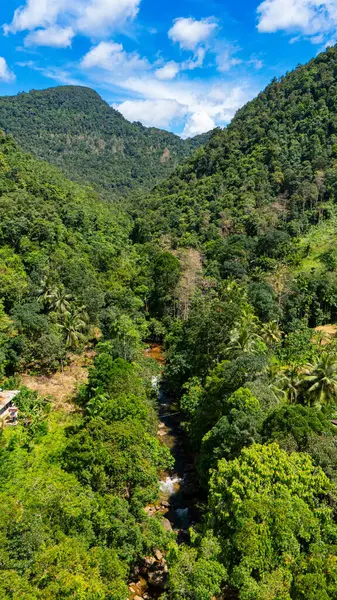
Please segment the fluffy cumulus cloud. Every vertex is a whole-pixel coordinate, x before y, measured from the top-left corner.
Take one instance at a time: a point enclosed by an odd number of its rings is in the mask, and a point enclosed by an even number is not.
[[[215,121],[205,112],[196,112],[189,117],[186,123],[183,133],[183,137],[187,138],[192,137],[198,134],[212,130],[215,126]]]
[[[146,126],[152,126],[160,128],[167,128],[176,120],[184,117],[188,108],[174,100],[160,99],[156,100],[128,100],[118,105],[113,105],[130,121],[140,121]]]
[[[2,57],[0,57],[0,81],[4,81],[4,82],[8,83],[14,80],[16,78],[15,77],[14,73],[9,70],[6,60]]]
[[[179,73],[181,68],[179,64],[174,61],[170,61],[163,66],[159,68],[155,71],[155,73],[158,79],[165,80],[170,80],[175,78],[178,73]]]
[[[45,29],[38,29],[34,31],[27,35],[24,41],[24,45],[27,47],[34,46],[46,46],[58,48],[66,48],[71,46],[72,40],[75,34],[71,27],[67,27],[63,28],[58,26],[52,26]]]
[[[38,41],[45,35],[43,45],[47,45],[47,36],[42,31],[55,31],[51,37],[51,46],[55,46],[56,35],[55,30],[70,38],[70,29],[76,33],[81,33],[90,37],[96,37],[105,36],[129,19],[134,19],[138,12],[141,0],[77,0],[73,2],[66,0],[26,0],[26,4],[15,10],[12,22],[3,26],[4,34],[15,33],[22,31],[30,31],[35,33],[29,35],[25,45],[32,45],[34,38]]]
[[[320,43],[335,35],[337,28],[337,4],[336,0],[264,0],[258,7],[258,30],[261,32],[271,33],[280,30],[292,32],[297,32],[310,38],[313,43]]]
[[[186,124],[182,136],[186,137],[207,131],[216,124],[224,125],[230,121],[236,111],[246,100],[250,99],[255,91],[244,83],[225,84],[218,81],[202,81],[198,79],[176,78],[176,64],[168,63],[159,68],[157,63],[153,64],[136,53],[127,53],[120,44],[109,42],[100,42],[83,57],[81,64],[86,74],[93,83],[104,81],[104,85],[118,91],[119,96],[127,96],[126,100],[114,105],[129,120],[139,120],[146,125],[167,128],[177,123]]]
[[[123,46],[120,44],[112,42],[106,42],[102,41],[98,45],[93,47],[83,58],[80,65],[85,69],[91,69],[96,68],[110,72],[113,72],[117,80],[120,77],[124,77],[134,72],[147,70],[149,66],[147,59],[140,57],[138,53],[135,52],[129,53],[123,50]]]
[[[209,18],[205,19],[197,20],[190,18],[177,18],[168,33],[170,39],[179,44],[182,49],[191,50],[195,50],[197,46],[206,42],[211,38],[218,26],[214,19]]]
[[[54,23],[58,17],[60,13],[66,10],[66,0],[27,0],[26,4],[16,9],[11,23],[4,25],[4,31],[6,34],[11,33],[16,33],[20,31],[31,30],[40,27],[46,27]]]

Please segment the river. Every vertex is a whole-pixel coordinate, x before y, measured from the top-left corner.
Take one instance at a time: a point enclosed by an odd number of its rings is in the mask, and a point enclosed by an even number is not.
[[[196,475],[194,469],[194,458],[187,449],[185,434],[181,426],[181,414],[179,410],[179,405],[176,399],[168,393],[167,385],[161,376],[153,378],[153,386],[156,390],[158,398],[158,409],[159,423],[157,435],[170,450],[175,460],[174,470],[161,472],[159,476],[160,496],[156,505],[149,505],[145,510],[151,515],[158,513],[162,514],[166,528],[176,532],[178,543],[189,541],[189,527],[194,524],[198,517],[197,504],[197,497],[198,487],[196,483]],[[132,590],[130,598],[145,598],[152,600],[160,598],[162,591],[148,584],[145,578],[140,578],[136,584],[132,584]],[[163,350],[160,345],[152,344],[146,351],[146,356],[155,359],[158,364],[164,367],[165,361]]]
[[[188,527],[193,524],[196,514],[195,502],[197,489],[195,481],[194,458],[188,450],[186,443],[186,435],[181,426],[181,415],[177,400],[168,393],[167,385],[164,380],[159,380],[158,393],[158,408],[159,424],[158,435],[169,449],[175,460],[174,470],[160,473],[160,502],[168,502],[170,506],[166,515],[172,526],[173,530],[177,531],[179,541],[188,537]],[[164,367],[165,361],[162,349],[159,345],[153,345],[147,351],[147,355],[153,358]]]

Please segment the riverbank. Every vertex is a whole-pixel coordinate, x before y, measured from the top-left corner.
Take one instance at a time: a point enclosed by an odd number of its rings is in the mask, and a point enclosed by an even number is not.
[[[155,360],[161,368],[161,375],[153,379],[153,385],[156,390],[158,401],[158,415],[159,419],[157,435],[160,439],[169,449],[175,461],[173,469],[169,471],[164,471],[159,474],[159,481],[160,493],[157,503],[146,506],[145,511],[151,516],[158,514],[162,515],[163,525],[167,530],[176,532],[178,543],[189,542],[189,527],[195,523],[198,515],[197,506],[197,495],[198,489],[194,467],[194,458],[187,448],[185,433],[181,425],[181,415],[177,399],[169,394],[168,388],[163,376],[165,357],[162,346],[154,344],[145,350],[146,356]],[[164,593],[163,582],[167,574],[166,564],[164,556],[160,553],[156,557],[145,557],[143,576],[129,585],[130,599],[135,600],[157,600]],[[155,574],[157,568],[159,575],[157,583],[151,582],[151,573]]]

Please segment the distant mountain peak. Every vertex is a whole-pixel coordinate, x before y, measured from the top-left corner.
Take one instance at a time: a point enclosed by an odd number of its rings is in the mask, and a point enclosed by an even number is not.
[[[121,113],[104,101],[96,91],[86,86],[67,85],[21,93],[15,96],[0,97],[0,129],[12,134],[24,149],[54,164],[64,171],[69,177],[78,181],[91,184],[108,194],[116,197],[127,194],[134,189],[149,189],[169,175],[177,165],[208,139],[207,134],[187,140],[183,140],[175,134],[155,128],[148,128],[139,123],[127,121]]]

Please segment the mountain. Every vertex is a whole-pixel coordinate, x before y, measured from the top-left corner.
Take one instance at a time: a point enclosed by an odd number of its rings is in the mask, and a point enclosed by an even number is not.
[[[40,91],[34,90],[28,93],[21,93],[16,96],[0,98],[0,128],[7,133],[11,133],[24,149],[62,169],[67,176],[82,183],[86,182],[115,195],[125,195],[133,189],[149,189],[169,175],[179,163],[209,138],[208,134],[185,140],[171,133],[155,128],[146,128],[140,123],[130,123],[116,110],[111,107],[92,89],[78,86],[61,86]]]
[[[14,400],[19,409],[17,426],[7,427],[3,412],[0,421],[0,549],[1,557],[0,598],[4,600],[57,600],[64,598],[119,600],[129,597],[174,600],[251,599],[336,600],[337,580],[336,558],[337,408],[337,207],[337,122],[336,113],[337,49],[330,50],[271,85],[240,111],[226,131],[215,131],[206,147],[197,151],[149,195],[133,193],[127,203],[103,201],[97,191],[69,180],[56,167],[23,152],[11,135],[0,134],[0,388],[19,389],[19,372],[38,381],[44,395],[47,375],[58,369],[53,400],[22,387]],[[61,394],[70,359],[87,379],[72,398]],[[179,473],[180,487],[164,502],[159,483],[174,481]],[[79,164],[86,152],[70,138],[71,166]],[[77,112],[72,104],[72,123],[64,124],[74,133]],[[41,119],[42,149],[49,122]],[[159,367],[144,348],[151,343]],[[83,97],[78,121],[86,121]],[[101,121],[90,114],[90,126]]]
[[[147,330],[143,300],[148,291],[146,285],[150,270],[129,244],[130,221],[121,210],[120,203],[105,203],[96,192],[68,180],[55,168],[23,152],[11,137],[0,133],[0,384],[1,427],[0,496],[6,499],[7,510],[0,514],[0,550],[3,570],[0,579],[0,599],[55,600],[63,597],[114,600],[127,599],[129,574],[153,548],[165,550],[166,534],[158,519],[153,523],[142,507],[156,502],[159,494],[159,470],[168,468],[172,462],[168,451],[156,437],[157,421],[150,383],[154,368],[145,362],[142,338]],[[77,397],[78,411],[71,403],[71,383],[62,401],[61,388],[66,379],[69,352],[78,365],[76,379],[79,384],[92,355],[97,354],[90,369],[88,386],[83,386]],[[49,373],[58,369],[60,378],[51,397],[38,385],[41,396],[29,389],[21,385],[17,372]],[[18,421],[7,427],[5,408],[9,398],[3,390],[15,387],[15,403],[19,410]],[[106,342],[98,344],[98,326]],[[96,352],[83,352],[89,343]]]
[[[239,110],[230,125],[224,130],[215,130],[205,147],[200,148],[151,194],[139,208],[137,230],[139,238],[153,234],[170,236],[173,244],[201,247],[206,243],[219,239],[226,243],[235,236],[246,236],[255,253],[254,239],[273,230],[286,232],[290,236],[305,232],[309,225],[317,222],[335,201],[337,186],[337,48],[333,47],[278,80],[274,80],[259,96]],[[147,211],[146,223],[141,216]]]

